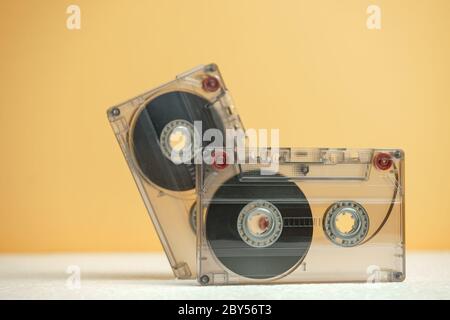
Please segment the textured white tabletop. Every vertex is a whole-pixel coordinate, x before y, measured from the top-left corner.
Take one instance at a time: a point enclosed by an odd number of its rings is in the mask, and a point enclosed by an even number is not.
[[[198,286],[195,281],[174,280],[165,256],[161,254],[71,254],[39,255],[0,255],[0,299],[183,299],[354,299],[450,299],[450,252],[421,252],[407,254],[407,280],[401,283],[346,284],[265,285],[205,287]]]

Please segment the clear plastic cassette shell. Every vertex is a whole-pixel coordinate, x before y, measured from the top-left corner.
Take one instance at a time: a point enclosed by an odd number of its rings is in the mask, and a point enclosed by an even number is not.
[[[197,221],[198,281],[202,285],[258,283],[375,282],[402,281],[405,277],[404,192],[404,152],[398,149],[280,148],[277,153],[267,150],[265,155],[255,157],[252,151],[246,151],[246,163],[218,167],[204,163],[197,165],[198,215]],[[268,159],[275,159],[278,164],[276,169]],[[251,158],[254,164],[248,164]]]
[[[170,142],[168,136],[177,130],[191,131],[192,120],[206,120],[209,128],[241,128],[241,122],[216,64],[200,66],[176,77],[175,80],[111,108],[107,112],[110,123],[124,155],[171,266],[176,277],[182,279],[195,278],[196,261],[195,204],[196,199],[195,186],[195,165],[182,166],[170,163],[170,152],[166,150]]]

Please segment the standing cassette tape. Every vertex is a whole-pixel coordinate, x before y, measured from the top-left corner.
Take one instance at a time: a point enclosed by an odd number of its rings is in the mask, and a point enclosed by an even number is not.
[[[404,208],[404,153],[400,150],[362,149],[309,149],[281,148],[276,155],[278,171],[270,173],[274,163],[265,163],[259,160],[253,164],[246,163],[219,167],[205,164],[197,165],[198,185],[198,243],[198,280],[202,284],[338,282],[375,282],[402,281],[405,275]],[[265,159],[268,155],[257,159]]]
[[[196,265],[195,196],[194,137],[212,128],[224,131],[228,128],[241,128],[240,118],[236,113],[231,99],[216,65],[211,64],[206,66],[200,66],[179,76],[175,80],[108,110],[107,115],[145,204],[174,273],[177,278],[195,278]],[[195,126],[194,122],[201,123],[201,133]]]

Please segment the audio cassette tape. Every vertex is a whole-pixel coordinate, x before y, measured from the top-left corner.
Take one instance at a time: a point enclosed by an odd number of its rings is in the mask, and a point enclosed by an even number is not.
[[[197,139],[203,147],[202,134],[209,129],[217,129],[224,131],[228,128],[241,129],[241,121],[235,110],[230,96],[216,64],[204,65],[178,76],[172,81],[112,108],[107,111],[108,118],[139,190],[174,273],[177,278],[183,279],[195,277],[196,265],[195,184],[194,143]],[[194,126],[195,122],[200,123],[200,130]]]
[[[402,281],[405,276],[404,198],[404,154],[402,150],[368,149],[282,148],[277,151],[268,149],[263,156],[253,157],[254,152],[247,152],[242,163],[218,167],[204,163],[197,165],[198,215],[197,237],[198,257],[198,280],[202,285],[223,284],[261,283],[368,282],[389,282]]]

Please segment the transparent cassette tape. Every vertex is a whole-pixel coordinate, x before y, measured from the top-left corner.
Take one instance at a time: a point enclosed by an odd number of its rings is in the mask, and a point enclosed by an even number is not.
[[[405,274],[404,200],[404,154],[402,150],[386,149],[281,148],[277,151],[267,150],[255,157],[253,152],[247,152],[244,163],[217,166],[204,163],[197,165],[198,207],[197,245],[198,249],[198,280],[202,285],[254,283],[372,282],[403,281]]]
[[[200,66],[179,76],[173,81],[109,109],[107,115],[122,150],[169,261],[176,277],[182,279],[195,277],[196,263],[195,202],[196,198],[195,187],[194,145],[197,138],[201,142],[203,133],[209,129],[218,129],[224,131],[228,128],[241,128],[241,123],[217,66],[212,64]],[[200,123],[200,129],[195,127],[195,123]]]

